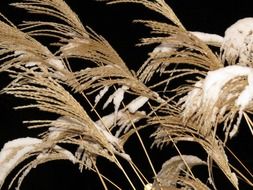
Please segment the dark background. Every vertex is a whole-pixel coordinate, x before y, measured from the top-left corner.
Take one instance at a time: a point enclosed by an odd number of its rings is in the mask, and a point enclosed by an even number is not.
[[[65,0],[79,16],[82,22],[106,38],[109,42],[116,50],[131,69],[135,69],[140,67],[147,57],[147,53],[154,47],[136,47],[135,45],[140,38],[149,36],[149,31],[140,24],[135,24],[131,22],[135,19],[156,19],[166,21],[163,17],[159,16],[139,5],[129,4],[111,5],[107,5],[103,2],[97,2],[94,0]],[[223,35],[226,28],[239,19],[253,16],[251,0],[239,1],[232,0],[223,2],[215,0],[204,1],[190,0],[170,0],[166,2],[170,5],[186,28],[191,31],[199,31],[219,34]],[[77,167],[68,162],[58,161],[60,162],[53,162],[40,166],[33,170],[26,178],[22,186],[22,190],[100,190],[102,187],[97,177],[94,173],[87,171],[80,173]],[[11,108],[17,105],[16,99],[8,96],[0,96],[0,110],[1,126],[0,135],[0,149],[4,142],[18,137],[22,137],[34,134],[23,127],[22,120],[37,117],[38,112],[29,111],[25,112],[19,111],[15,111]],[[251,171],[253,164],[253,158],[251,154],[251,142],[252,137],[249,133],[249,129],[245,126],[242,126],[238,135],[228,144]],[[144,158],[141,148],[136,145],[134,137],[126,148],[131,150],[132,156],[136,164],[140,166],[147,177],[151,180],[152,176],[152,172],[147,162]],[[123,177],[112,164],[103,159],[99,159],[98,164],[105,175],[113,179],[124,189],[130,189]],[[157,172],[160,168],[162,163],[175,153],[175,149],[167,148],[161,151],[155,148],[151,149],[151,157],[155,165]],[[23,18],[29,18],[21,11],[8,8],[7,4],[14,1],[6,0],[0,1],[0,9],[9,19],[15,23],[19,23]],[[230,184],[226,183],[226,179],[222,174],[217,172],[216,176],[217,185],[218,189],[233,189]],[[189,149],[184,149],[184,152],[189,154],[194,153],[201,156],[203,153],[198,147]],[[0,76],[2,88],[6,82],[6,76]],[[246,190],[252,188],[242,183],[242,189]],[[198,172],[200,178],[206,176],[206,173]],[[12,173],[7,182],[15,175]],[[4,185],[3,190],[8,188]],[[137,184],[137,189],[141,189]],[[149,147],[148,142],[145,146]]]

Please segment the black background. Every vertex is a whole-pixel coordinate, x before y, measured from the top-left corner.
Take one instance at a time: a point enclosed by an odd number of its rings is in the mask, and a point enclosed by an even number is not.
[[[147,57],[147,53],[154,47],[136,47],[135,45],[141,37],[145,37],[149,36],[149,31],[140,24],[135,24],[131,22],[135,19],[156,19],[166,21],[162,16],[159,16],[139,5],[129,4],[111,5],[107,5],[103,2],[97,2],[93,0],[65,0],[79,16],[82,22],[106,38],[132,70],[140,67]],[[170,5],[186,28],[191,31],[199,31],[219,34],[223,35],[226,28],[239,19],[253,16],[253,12],[251,4],[251,0],[246,1],[223,1],[211,0],[207,1],[187,0],[170,0],[166,2]],[[87,171],[80,173],[77,166],[73,166],[70,162],[52,162],[34,169],[25,179],[21,189],[26,190],[88,190],[103,189],[97,177],[94,173]],[[0,98],[0,116],[1,120],[0,127],[0,149],[3,143],[14,138],[21,137],[34,134],[23,127],[22,120],[35,117],[38,112],[29,111],[25,112],[19,111],[15,111],[11,108],[16,105],[16,101],[11,97],[2,95]],[[242,126],[238,135],[228,144],[251,171],[253,164],[253,159],[251,153],[252,136],[249,134],[249,130],[246,126]],[[98,162],[102,171],[108,176],[113,179],[124,189],[130,189],[126,182],[113,165],[103,159],[99,159]],[[146,176],[151,180],[152,172],[143,156],[142,150],[135,143],[135,138],[127,148],[131,150],[133,158],[137,164],[141,167]],[[9,19],[15,23],[19,23],[23,18],[29,18],[21,11],[12,8],[8,8],[7,4],[13,1],[7,0],[0,1],[0,9]],[[160,168],[162,163],[176,152],[168,147],[161,151],[155,148],[151,150],[151,157],[155,165],[157,172]],[[221,173],[217,173],[216,177],[218,189],[233,189],[230,184],[226,183],[226,179]],[[185,149],[185,152],[189,154],[194,153],[203,155],[197,147],[190,150]],[[2,75],[0,86],[3,87],[6,83],[6,76]],[[248,185],[241,184],[244,190],[251,189]],[[207,173],[199,173],[201,179]],[[142,188],[137,185],[137,190]],[[7,190],[7,185],[2,188]],[[9,181],[12,175],[7,179]],[[150,143],[145,146],[150,146]]]

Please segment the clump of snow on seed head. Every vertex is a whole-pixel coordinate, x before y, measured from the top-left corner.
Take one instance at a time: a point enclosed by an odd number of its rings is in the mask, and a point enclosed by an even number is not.
[[[223,44],[222,43],[221,49],[223,53],[222,57],[225,62],[225,60],[230,64],[235,64],[238,60],[238,64],[243,65],[251,65],[252,67],[253,57],[253,18],[249,17],[248,18],[240,19],[226,30],[225,33]]]
[[[223,105],[223,107],[217,107],[222,92],[224,96],[224,90],[226,85],[234,79],[238,77],[247,77],[247,84],[244,89],[236,92],[226,89],[225,98],[230,99],[231,96],[235,97],[235,101],[231,103],[241,114],[253,100],[253,68],[237,65],[232,65],[212,71],[208,72],[206,77],[200,81],[196,82],[192,90],[185,96],[180,100],[183,109],[182,114],[184,121],[187,121],[192,118],[198,121],[201,126],[210,126],[214,125],[217,121],[218,115],[223,115],[229,107],[228,105]],[[236,85],[242,85],[240,84],[233,84]]]

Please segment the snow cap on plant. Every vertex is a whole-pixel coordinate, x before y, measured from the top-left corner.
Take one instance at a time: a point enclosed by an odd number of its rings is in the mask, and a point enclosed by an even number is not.
[[[184,97],[180,101],[182,104],[183,111],[181,115],[182,115],[184,122],[191,120],[195,122],[199,127],[200,132],[206,135],[214,128],[220,123],[225,120],[224,128],[228,134],[233,124],[228,120],[232,120],[238,110],[240,113],[246,109],[251,104],[253,97],[253,83],[252,79],[253,69],[245,66],[234,65],[218,69],[214,71],[209,71],[204,79],[196,82],[192,90]]]
[[[239,20],[227,29],[225,32],[224,40],[221,49],[223,52],[222,58],[228,62],[228,64],[236,64],[238,60],[238,64],[252,66],[253,56],[253,42],[253,19],[252,17],[248,17]]]

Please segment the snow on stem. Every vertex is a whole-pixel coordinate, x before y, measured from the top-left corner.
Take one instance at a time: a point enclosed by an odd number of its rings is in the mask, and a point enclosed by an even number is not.
[[[130,113],[134,113],[145,104],[148,100],[148,98],[144,96],[140,96],[138,97],[128,104],[127,107]]]
[[[49,156],[50,158],[50,154],[40,153],[39,154],[40,149],[44,147],[45,149],[45,144],[41,139],[28,137],[23,137],[25,138],[21,138],[15,139],[6,143],[5,144],[1,150],[0,155],[0,190],[4,183],[6,178],[9,174],[16,166],[27,158],[32,154],[38,151],[38,155],[36,159],[41,160],[46,160]],[[62,148],[59,146],[55,146],[54,149],[58,152],[59,156],[63,159],[69,160],[74,163],[76,162],[76,159],[72,153],[67,150]]]
[[[109,89],[109,86],[105,86],[102,90],[99,91],[99,93],[95,98],[95,104],[97,104]]]
[[[208,74],[205,79],[203,85],[204,100],[215,101],[217,101],[219,97],[219,94],[222,89],[228,82],[237,77],[243,76],[247,76],[248,80],[248,84],[245,88],[241,93],[236,101],[236,106],[240,108],[240,109],[244,109],[249,103],[252,99],[253,95],[252,90],[253,92],[253,69],[249,67],[242,66],[236,65],[231,65],[233,66],[228,66],[217,70],[208,72]]]
[[[235,103],[238,108],[243,109],[249,104],[253,97],[253,68],[248,67],[244,66],[234,65],[230,65],[232,66],[229,66],[212,71],[209,71],[206,77],[203,81],[199,81],[195,84],[195,88],[191,91],[187,95],[185,103],[187,103],[186,107],[188,106],[192,106],[196,100],[194,102],[186,101],[188,100],[199,99],[200,94],[201,94],[202,102],[213,102],[213,103],[217,101],[219,97],[219,93],[220,93],[222,89],[228,82],[237,77],[243,76],[247,76],[248,81],[248,85],[245,88],[240,94]],[[197,104],[198,107],[201,104]]]
[[[2,186],[5,180],[5,179],[12,170],[13,169],[22,161],[26,154],[27,154],[35,150],[36,149],[36,145],[40,144],[42,141],[42,140],[35,138],[25,137],[27,138],[21,138],[10,141],[6,143],[5,144],[0,153],[0,190]]]
[[[217,115],[223,115],[228,108],[226,105],[219,109],[216,104],[219,100],[221,92],[224,88],[229,82],[237,77],[247,77],[248,84],[245,86],[243,90],[235,92],[229,92],[229,88],[226,96],[235,96],[235,100],[232,104],[238,109],[239,113],[243,112],[251,102],[253,98],[253,68],[237,65],[232,65],[230,66],[224,67],[213,71],[209,71],[204,79],[199,81],[195,83],[194,88],[185,96],[179,102],[182,106],[183,110],[182,115],[185,120],[186,121],[194,115],[199,115],[196,117],[202,117],[201,121],[206,124],[208,128],[212,127],[212,123],[216,123]]]
[[[252,47],[253,35],[253,18],[251,17],[248,17],[241,19],[236,22],[232,25],[226,29],[223,44],[222,42],[221,50],[223,53],[222,57],[225,62],[225,60],[230,64],[235,64],[237,61],[239,65],[251,65],[252,63],[252,51],[253,45]]]
[[[205,33],[203,32],[196,31],[192,31],[189,33],[195,36],[208,45],[216,46],[217,47],[221,47],[224,41],[224,39],[223,37],[216,34]],[[169,53],[175,51],[177,48],[177,46],[173,44],[167,43],[162,43],[156,47],[153,51],[152,53]]]
[[[201,32],[195,31],[191,31],[193,32],[189,32],[204,42],[209,45],[211,45],[219,47],[221,46],[224,40],[224,38],[216,34],[212,34]]]

